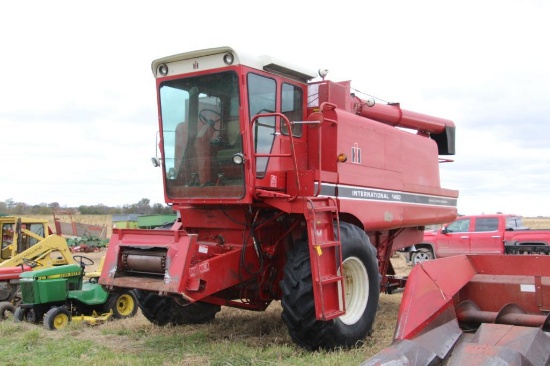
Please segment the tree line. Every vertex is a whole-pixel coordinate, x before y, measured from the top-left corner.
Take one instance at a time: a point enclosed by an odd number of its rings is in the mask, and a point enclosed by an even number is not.
[[[171,207],[160,203],[155,203],[151,204],[150,199],[142,198],[139,202],[132,204],[126,204],[121,206],[113,207],[102,204],[90,205],[81,205],[77,207],[61,207],[58,202],[42,203],[33,205],[22,202],[17,202],[10,198],[0,202],[0,214],[15,215],[24,215],[28,214],[47,215],[57,212],[63,211],[64,213],[94,215],[134,214],[169,214],[173,213]]]

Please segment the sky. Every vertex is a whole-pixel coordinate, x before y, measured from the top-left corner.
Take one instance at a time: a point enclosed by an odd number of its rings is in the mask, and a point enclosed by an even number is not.
[[[0,4],[1,71],[0,96],[0,151],[3,162],[0,172],[0,201],[11,200],[33,204],[58,202],[62,207],[92,205],[123,206],[148,198],[153,203],[164,203],[161,170],[152,166],[150,158],[156,153],[157,111],[154,80],[150,66],[153,59],[198,49],[229,46],[257,55],[270,55],[310,69],[329,69],[328,79],[335,81],[351,80],[353,88],[387,101],[402,103],[401,108],[452,120],[457,125],[455,162],[441,164],[441,186],[459,191],[458,208],[460,215],[502,212],[528,216],[550,216],[550,21],[550,1],[424,1],[280,1],[269,3],[253,1],[93,1],[30,1]]]

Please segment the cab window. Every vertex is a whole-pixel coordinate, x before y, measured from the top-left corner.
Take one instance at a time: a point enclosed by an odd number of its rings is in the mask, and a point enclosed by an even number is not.
[[[446,229],[447,232],[454,232],[452,233],[461,232],[467,232],[469,231],[470,219],[462,219],[454,222],[448,225]]]
[[[475,222],[475,227],[474,231],[479,232],[497,231],[498,229],[498,218],[477,218]]]
[[[249,73],[247,78],[249,97],[249,114],[251,119],[258,114],[269,113],[274,113],[276,109],[276,84],[275,80],[255,74]],[[253,126],[254,146],[256,153],[261,154],[266,154],[270,153],[273,145],[276,129],[274,116],[259,118]],[[260,178],[264,177],[268,162],[268,157],[258,157],[256,160],[256,175]]]
[[[297,121],[301,121],[303,118],[303,93],[302,89],[294,85],[283,83],[281,90],[281,112],[288,118],[290,122]],[[302,134],[302,124],[297,124],[292,125],[292,135],[299,138]],[[288,135],[288,129],[285,123],[281,123],[281,133],[284,135]]]

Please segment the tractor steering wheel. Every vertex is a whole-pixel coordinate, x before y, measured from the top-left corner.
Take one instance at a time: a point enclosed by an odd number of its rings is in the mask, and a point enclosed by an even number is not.
[[[220,113],[216,111],[211,109],[205,108],[200,111],[198,116],[200,121],[204,124],[210,127],[215,131],[220,131],[222,127],[216,128],[216,124],[220,122],[222,117]],[[218,117],[216,120],[207,118],[207,116],[203,112],[207,112],[212,114]]]
[[[84,266],[89,266],[94,264],[94,261],[91,259],[87,257],[80,255],[76,255],[72,257],[75,261],[80,262],[80,265],[86,267]]]
[[[24,264],[25,264],[31,267],[32,268],[34,268],[38,266],[42,266],[42,264],[38,262],[27,258],[23,258],[22,260]]]

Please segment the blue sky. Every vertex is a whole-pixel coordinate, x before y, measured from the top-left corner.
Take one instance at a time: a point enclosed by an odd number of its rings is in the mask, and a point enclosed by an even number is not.
[[[550,28],[550,3],[546,1],[468,1],[454,2],[428,1],[352,1],[323,5],[317,1],[281,1],[263,8],[253,1],[233,2],[220,1],[200,2],[164,1],[147,2],[113,1],[76,2],[72,1],[32,1],[0,4],[2,44],[0,96],[0,149],[5,165],[0,171],[0,201],[10,198],[32,204],[57,202],[64,206],[103,204],[111,206],[135,203],[146,197],[153,203],[163,202],[161,171],[152,167],[150,157],[154,155],[157,122],[154,80],[149,66],[154,59],[190,50],[228,45],[261,55],[266,53],[304,67],[329,69],[328,78],[335,81],[352,80],[352,87],[385,100],[397,102],[405,109],[453,120],[457,126],[457,152],[452,163],[441,165],[442,187],[460,190],[459,211],[465,214],[507,212],[528,216],[550,215],[550,56],[546,46]]]

